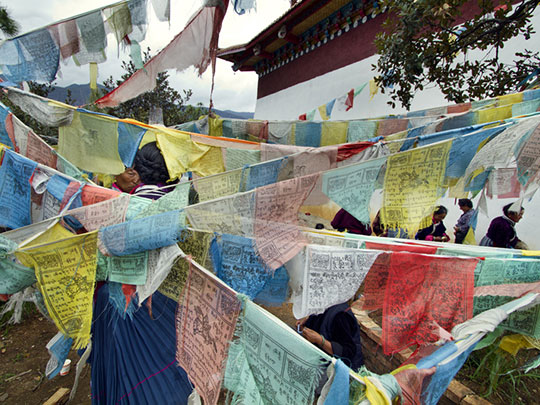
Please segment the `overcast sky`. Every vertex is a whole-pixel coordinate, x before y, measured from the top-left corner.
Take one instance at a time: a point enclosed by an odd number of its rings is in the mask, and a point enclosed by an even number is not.
[[[114,0],[0,0],[0,4],[7,7],[12,18],[20,24],[22,33],[45,26],[62,19],[68,18],[87,11],[114,3]],[[289,0],[257,0],[257,10],[240,16],[235,13],[231,4],[228,9],[220,36],[219,47],[226,47],[247,42],[288,10],[290,4]],[[254,111],[255,107],[257,84],[257,75],[252,72],[233,72],[230,63],[218,59],[214,95],[214,108],[241,111]],[[149,16],[149,24],[146,39],[141,45],[144,50],[148,45],[154,54],[168,44],[176,34],[182,30],[190,16],[199,8],[203,0],[171,0],[171,24],[163,23],[157,20],[150,5]],[[193,89],[193,95],[189,103],[194,104],[200,101],[207,107],[209,99],[211,78],[210,67],[200,79],[195,73],[194,69],[190,68],[180,74],[170,70],[170,83],[176,90]],[[98,83],[102,82],[111,75],[117,79],[123,72],[120,66],[122,60],[127,60],[129,56],[124,49],[118,49],[115,39],[110,33],[108,37],[107,62],[98,65],[99,69]],[[66,65],[62,65],[56,81],[57,85],[66,86],[73,83],[89,83],[88,65],[78,67],[70,62]]]

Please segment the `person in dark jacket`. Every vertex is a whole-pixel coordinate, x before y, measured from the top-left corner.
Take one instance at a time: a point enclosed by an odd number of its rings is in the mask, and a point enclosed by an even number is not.
[[[522,217],[524,212],[524,208],[520,206],[519,210],[511,210],[513,203],[510,203],[503,207],[503,215],[492,220],[489,227],[486,235],[482,239],[480,243],[481,246],[490,246],[502,248],[526,248],[526,245],[518,238],[514,227],[517,222],[519,222]]]
[[[446,216],[448,211],[445,207],[441,205],[436,207],[432,217],[432,224],[429,226],[418,231],[416,235],[415,234],[415,239],[419,240],[436,241],[441,242],[445,242],[449,241],[449,237],[446,233],[446,228],[443,223],[443,221]]]
[[[331,226],[341,232],[346,231],[350,233],[366,235],[371,235],[372,231],[370,225],[362,222],[358,220],[352,215],[344,209],[340,209],[336,214],[331,222]]]
[[[349,302],[344,302],[330,307],[322,314],[310,316],[297,321],[297,327],[300,333],[309,341],[319,347],[328,354],[340,359],[353,370],[357,370],[364,363],[361,346],[359,325],[349,306]]]

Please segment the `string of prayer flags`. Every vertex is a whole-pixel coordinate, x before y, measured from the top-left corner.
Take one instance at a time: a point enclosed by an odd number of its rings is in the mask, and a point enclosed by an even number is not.
[[[99,240],[98,245],[101,252],[108,256],[123,256],[142,252],[155,249],[176,243],[184,226],[183,216],[181,210],[176,210],[144,218],[137,219],[103,228],[99,230]]]
[[[180,297],[176,319],[177,341],[176,359],[181,367],[185,370],[196,389],[203,399],[205,404],[217,405],[224,371],[222,366],[227,358],[227,354],[229,343],[233,336],[241,306],[234,292],[190,263],[190,269],[183,293]]]
[[[370,223],[369,210],[369,203],[381,168],[386,162],[386,158],[376,159],[360,164],[346,166],[333,170],[325,172],[322,177],[322,191],[333,201],[361,222]]]
[[[7,88],[9,100],[22,109],[26,113],[30,115],[42,124],[53,127],[65,126],[70,124],[73,117],[74,109],[69,105],[41,97],[33,93],[27,92],[11,87]]]
[[[30,180],[38,164],[8,149],[5,149],[0,168],[0,226],[15,229],[32,223],[31,214],[31,209]]]
[[[476,176],[491,168],[506,168],[519,151],[515,149],[520,146],[522,139],[527,139],[527,135],[531,135],[540,122],[540,118],[534,115],[533,117],[521,119],[498,135],[492,140],[484,145],[474,156],[467,167],[464,177],[466,182],[469,182]]]
[[[401,227],[408,230],[411,235],[419,229],[429,225],[431,220],[431,210],[442,193],[441,186],[443,182],[444,176],[452,141],[450,140],[422,148],[408,151],[388,157],[384,186],[383,204],[381,210],[381,222],[388,227],[395,228]]]
[[[296,319],[300,319],[309,315],[322,313],[328,308],[334,305],[345,302],[354,296],[380,252],[347,248],[342,248],[323,246],[307,245],[304,260],[298,260],[296,265],[292,264],[288,267],[291,277],[295,279],[297,284],[302,286],[301,290],[294,289],[291,299],[293,303],[293,313]]]
[[[101,107],[112,107],[135,97],[145,92],[150,91],[155,87],[158,73],[173,68],[180,72],[190,66],[195,66],[201,76],[210,63],[215,64],[218,38],[224,16],[228,5],[228,0],[220,5],[212,7],[203,5],[195,14],[187,24],[185,29],[181,32],[162,50],[145,64],[143,69],[138,70],[127,80],[111,92],[96,101],[97,105]]]
[[[382,341],[385,354],[390,354],[416,343],[420,345],[437,341],[442,338],[449,338],[451,327],[473,317],[473,310],[474,271],[479,260],[475,258],[451,258],[439,256],[432,256],[403,252],[392,252],[384,296]]]
[[[74,349],[84,348],[89,341],[92,316],[92,302],[96,272],[97,232],[80,235],[50,243],[21,250],[16,253],[17,258],[25,265],[34,268],[39,288],[44,298],[48,312],[58,328],[64,335],[74,340]]]
[[[247,299],[244,303],[245,309],[240,317],[239,338],[230,345],[228,356],[224,383],[224,387],[233,393],[230,403],[270,403],[284,405],[291,405],[312,403],[315,391],[328,362],[329,357],[276,318]]]

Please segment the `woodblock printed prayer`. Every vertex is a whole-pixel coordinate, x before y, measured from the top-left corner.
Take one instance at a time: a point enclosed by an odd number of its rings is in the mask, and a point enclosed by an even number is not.
[[[235,170],[226,172],[211,176],[201,178],[194,181],[194,186],[199,196],[199,201],[202,202],[237,193],[240,191],[240,186],[242,175],[242,169]]]
[[[381,220],[384,225],[394,228],[403,228],[409,230],[409,234],[413,234],[419,229],[430,224],[421,222],[426,218],[430,221],[432,208],[440,194],[440,188],[443,183],[445,171],[451,145],[451,140],[428,147],[416,149],[388,157],[384,186],[383,205],[381,209]]]
[[[284,181],[256,189],[255,226],[254,224],[256,245],[259,254],[269,268],[276,269],[295,256],[306,243],[306,239],[297,227],[298,217],[298,211],[318,180],[318,174],[307,176]]]
[[[90,338],[90,334],[92,315],[92,303],[96,273],[97,255],[97,232],[94,232],[23,250],[18,252],[17,256],[22,263],[29,267],[34,267],[39,288],[43,296],[49,314],[60,331],[65,335],[74,339],[74,348],[78,349],[86,346]]]
[[[230,354],[231,361],[227,363],[226,387],[234,392],[233,403],[254,404],[280,404],[285,405],[312,404],[313,396],[321,375],[326,365],[327,358],[324,354],[282,322],[251,302],[247,301],[241,325],[240,339],[231,345]]]
[[[345,302],[354,296],[380,252],[376,251],[309,245],[306,249],[306,257],[302,293],[302,297],[293,297],[294,306],[293,311],[295,317],[299,319],[309,315],[323,313],[328,307]]]
[[[219,396],[229,344],[234,332],[241,305],[234,292],[192,265],[186,285],[180,299],[176,318],[177,344],[176,358],[179,364],[186,372],[206,404],[217,404]]]
[[[437,341],[454,326],[471,318],[473,311],[474,271],[479,259],[432,256],[402,252],[392,252],[383,308],[383,329],[382,333],[383,349],[386,354],[394,353],[416,343],[420,345]]]

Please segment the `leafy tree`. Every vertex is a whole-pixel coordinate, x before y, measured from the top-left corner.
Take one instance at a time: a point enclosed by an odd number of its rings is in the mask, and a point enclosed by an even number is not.
[[[501,61],[499,52],[511,38],[522,38],[526,42],[534,32],[531,17],[538,4],[538,0],[525,0],[516,4],[509,0],[497,2],[487,0],[385,0],[382,5],[388,7],[389,15],[375,41],[380,58],[375,66],[380,74],[376,80],[384,92],[388,92],[392,99],[389,103],[393,108],[397,102],[408,109],[416,92],[424,89],[427,85],[435,83],[449,101],[459,103],[467,100],[498,96],[516,90],[525,79],[540,66],[539,52],[526,49],[516,53],[512,63]],[[464,10],[477,10],[473,18],[460,24]],[[477,59],[468,58],[471,50],[481,50],[484,57]]]
[[[183,90],[183,95],[171,87],[168,80],[169,76],[168,72],[160,72],[157,78],[157,84],[154,90],[149,92],[144,93],[134,99],[126,101],[117,107],[104,109],[106,113],[122,118],[132,118],[144,122],[148,122],[151,111],[156,108],[160,108],[163,113],[163,122],[165,126],[169,126],[196,119],[201,115],[199,109],[186,105],[192,95],[192,90]],[[120,80],[114,80],[111,75],[103,84],[106,88],[102,91],[104,95],[117,87],[134,74],[136,70],[132,60],[128,62],[122,61],[122,68],[127,72],[122,75]],[[151,58],[150,47],[144,53],[144,61],[145,63]]]
[[[64,101],[64,103],[68,104],[73,106],[77,104],[77,102],[73,97],[71,89],[68,88],[66,92],[66,97]]]
[[[19,28],[19,24],[10,17],[9,13],[7,8],[3,6],[0,6],[0,31],[6,36],[14,36],[18,34]]]

